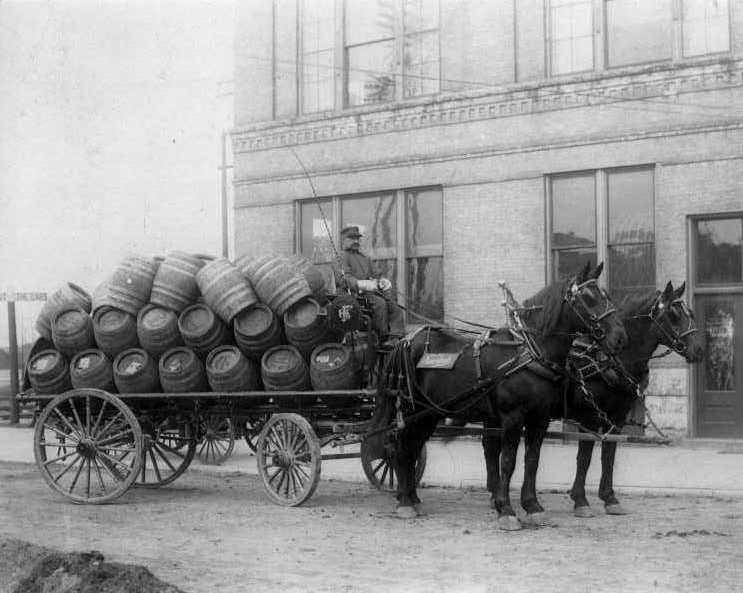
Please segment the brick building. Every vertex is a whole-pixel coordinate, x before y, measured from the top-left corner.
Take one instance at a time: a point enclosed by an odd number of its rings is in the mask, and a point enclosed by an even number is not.
[[[337,246],[341,226],[358,223],[364,230],[364,247],[393,280],[402,302],[427,317],[455,324],[457,318],[493,324],[503,322],[498,281],[506,280],[520,300],[589,259],[607,263],[603,279],[615,300],[628,292],[684,282],[707,345],[706,360],[693,370],[675,355],[655,361],[647,401],[657,423],[695,437],[743,437],[743,0],[253,0],[240,3],[236,39],[234,158],[234,248],[236,255],[267,250],[302,253],[320,264],[333,258],[326,226]]]

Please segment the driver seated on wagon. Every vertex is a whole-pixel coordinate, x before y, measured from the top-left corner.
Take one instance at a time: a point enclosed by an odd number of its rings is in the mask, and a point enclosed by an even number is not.
[[[371,259],[360,251],[360,239],[363,235],[357,225],[343,227],[341,232],[342,250],[340,257],[341,270],[336,263],[333,267],[336,285],[341,286],[347,285],[352,294],[363,294],[372,309],[372,323],[378,334],[380,343],[384,343],[390,339],[390,318],[397,308],[391,299],[392,287],[390,280],[381,276],[375,268]]]

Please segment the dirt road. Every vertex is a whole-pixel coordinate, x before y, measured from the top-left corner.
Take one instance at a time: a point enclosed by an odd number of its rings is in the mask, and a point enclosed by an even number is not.
[[[256,476],[188,472],[175,484],[159,490],[132,489],[113,505],[77,507],[49,490],[33,466],[0,462],[0,534],[70,551],[100,550],[108,560],[146,565],[156,576],[191,593],[263,591],[348,593],[377,592],[448,592],[617,591],[730,592],[740,590],[743,579],[743,500],[692,496],[622,496],[622,501],[634,514],[620,517],[573,518],[569,499],[565,493],[545,492],[541,496],[554,525],[510,533],[497,530],[486,491],[433,488],[421,490],[426,516],[407,522],[394,517],[392,497],[361,484],[322,480],[314,497],[302,508],[285,508],[269,503]]]

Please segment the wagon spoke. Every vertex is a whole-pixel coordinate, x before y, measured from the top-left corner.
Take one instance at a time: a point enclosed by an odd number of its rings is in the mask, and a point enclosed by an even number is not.
[[[283,470],[279,467],[275,466],[271,466],[272,468],[275,467],[277,468],[275,472],[268,478],[268,483],[272,485],[273,482],[279,474],[281,474]]]
[[[153,444],[153,449],[166,464],[172,472],[177,470],[168,459],[167,457],[161,449],[160,445],[156,443],[157,444]]]
[[[52,424],[46,424],[45,422],[44,427],[45,429],[49,429],[57,434],[58,438],[66,439],[69,438],[72,442],[72,444],[76,444],[80,441],[74,434],[68,433],[63,432]],[[54,443],[55,446],[59,446],[59,443]]]
[[[81,456],[75,452],[77,456],[76,458],[71,461],[68,465],[66,465],[64,470],[54,478],[53,477],[54,482],[58,482],[61,477],[68,472],[71,468],[75,466],[77,459],[81,458]]]
[[[101,431],[94,435],[96,439],[100,438],[107,433],[107,432],[114,424],[119,418],[124,416],[121,411],[117,411],[117,414],[109,420]]]
[[[69,421],[67,418],[62,415],[58,408],[54,408],[54,411],[56,414],[69,429],[71,433],[77,434],[79,432],[75,428]],[[58,432],[64,436],[67,436],[62,432],[56,430],[53,426],[44,424],[49,428]]]
[[[88,498],[90,497],[91,475],[91,461],[89,457],[85,460],[87,461],[86,484],[86,494]]]
[[[108,403],[104,400],[102,404],[98,414],[95,422],[91,430],[90,434],[92,438],[95,438],[96,432],[101,420],[102,420],[104,410],[107,404]]]
[[[80,429],[84,435],[86,434],[85,430],[78,414],[76,406],[74,404],[74,400],[69,398],[68,402],[74,417]]]
[[[132,467],[124,463],[121,459],[117,459],[108,455],[108,454],[102,451],[98,452],[101,457],[114,465],[114,467],[117,465],[121,466],[128,470],[132,470]]]
[[[152,448],[150,448],[148,452],[149,455],[151,460],[152,466],[155,472],[158,482],[162,481],[162,477],[160,471],[160,470],[155,457]]]
[[[157,441],[157,445],[159,449],[163,449],[169,453],[178,456],[183,460],[186,456],[176,449],[166,444],[161,441]]]
[[[120,439],[125,435],[133,433],[133,429],[130,427],[123,431],[106,438],[107,439],[95,441],[97,446],[104,446],[108,444],[116,441]]]
[[[102,474],[101,473],[100,468],[97,462],[97,459],[93,459],[94,463],[98,481],[99,486],[101,490],[104,494],[106,493],[106,489]]]
[[[80,464],[77,469],[77,471],[68,491],[69,491],[71,494],[74,489],[76,485],[85,463],[85,460],[81,458],[82,460]]]

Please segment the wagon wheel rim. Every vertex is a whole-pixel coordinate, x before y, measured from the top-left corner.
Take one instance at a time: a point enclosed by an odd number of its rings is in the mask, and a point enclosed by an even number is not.
[[[124,493],[135,481],[141,465],[143,438],[139,423],[133,413],[121,399],[102,390],[87,388],[70,390],[56,397],[42,410],[34,429],[34,453],[37,466],[41,472],[43,478],[50,487],[75,503],[99,504],[113,501]]]
[[[234,449],[235,441],[233,426],[231,419],[225,417],[215,416],[207,416],[201,423],[202,438],[198,448],[198,456],[200,461],[207,465],[219,465],[229,458]]]
[[[197,445],[193,429],[189,423],[174,423],[166,420],[152,430],[145,432],[141,467],[134,486],[148,488],[156,488],[171,483],[181,476],[190,465],[195,455]]]
[[[257,441],[261,431],[270,416],[271,415],[266,414],[255,418],[248,419],[245,421],[243,434],[245,442],[253,453],[255,453],[257,448]]]
[[[256,454],[258,468],[267,494],[272,501],[283,506],[299,506],[312,496],[319,482],[321,466],[321,451],[320,442],[310,423],[302,416],[292,413],[274,414],[266,423],[258,437]]]
[[[368,480],[373,486],[379,490],[389,492],[396,492],[398,483],[396,475],[392,465],[392,459],[386,454],[381,457],[377,456],[372,456],[367,447],[366,441],[362,441],[361,448],[361,458],[363,470]],[[415,472],[415,480],[416,486],[420,484],[426,467],[427,459],[427,448],[424,444],[416,461]]]

